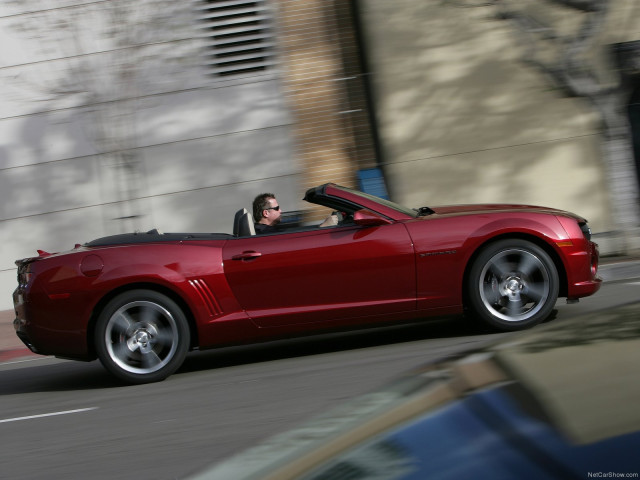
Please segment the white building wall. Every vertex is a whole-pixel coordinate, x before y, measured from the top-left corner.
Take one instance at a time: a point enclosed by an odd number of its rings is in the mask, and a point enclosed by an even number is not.
[[[191,38],[176,30],[168,29],[175,38],[167,44],[148,47],[133,81],[118,83],[118,70],[136,50],[111,48],[107,38],[86,36],[82,55],[69,55],[63,43],[47,42],[44,50],[33,42],[25,42],[14,26],[35,18],[19,10],[20,2],[0,3],[0,83],[4,95],[0,96],[0,310],[11,309],[11,293],[15,286],[15,259],[36,255],[36,250],[61,251],[101,236],[138,230],[231,232],[234,211],[243,207],[249,208],[254,195],[266,191],[275,192],[286,209],[298,209],[297,170],[290,131],[291,121],[281,90],[277,72],[223,78],[211,76],[204,67],[195,22]],[[58,95],[46,89],[74,68],[86,64],[89,70],[83,84],[114,81],[95,88],[104,94],[100,99],[83,93]],[[135,162],[137,174],[125,179],[121,166],[123,153]],[[193,3],[181,2],[187,10],[182,12],[188,20]],[[94,10],[89,17],[99,24],[100,10]],[[140,216],[134,219],[117,220],[132,213]],[[174,57],[165,61],[163,57],[169,49]],[[66,1],[67,6],[83,3]],[[46,2],[60,6],[62,2]]]

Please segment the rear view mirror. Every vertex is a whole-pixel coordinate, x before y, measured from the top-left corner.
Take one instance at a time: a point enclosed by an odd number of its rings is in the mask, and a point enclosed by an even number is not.
[[[365,226],[377,226],[391,224],[391,220],[388,219],[370,210],[366,209],[362,209],[357,211],[353,215],[353,220],[356,225]]]

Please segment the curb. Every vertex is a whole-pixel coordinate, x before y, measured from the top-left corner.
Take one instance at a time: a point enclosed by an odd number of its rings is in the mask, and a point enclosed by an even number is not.
[[[0,351],[0,364],[2,364],[13,360],[27,358],[32,357],[36,357],[38,356],[25,347],[26,348],[19,348],[4,350]]]

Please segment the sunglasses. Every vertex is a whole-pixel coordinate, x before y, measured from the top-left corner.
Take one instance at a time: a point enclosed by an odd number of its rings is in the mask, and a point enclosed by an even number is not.
[[[277,207],[272,207],[264,208],[267,210],[274,210],[278,211],[280,210],[280,206],[275,206]]]

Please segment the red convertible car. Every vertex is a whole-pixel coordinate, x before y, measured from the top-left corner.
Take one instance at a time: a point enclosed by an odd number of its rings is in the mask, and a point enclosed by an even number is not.
[[[18,336],[35,353],[81,360],[100,359],[105,368],[120,379],[132,383],[158,382],[173,373],[182,363],[188,350],[249,343],[314,332],[464,313],[499,330],[520,330],[537,324],[549,317],[559,296],[571,301],[597,292],[601,281],[597,276],[598,250],[585,220],[573,214],[549,208],[515,205],[471,205],[410,209],[333,183],[308,190],[304,200],[340,213],[341,221],[333,227],[296,226],[265,235],[254,235],[252,215],[241,209],[234,220],[234,234],[136,233],[104,237],[63,252],[18,260],[18,286],[13,295],[16,317],[14,324]]]

